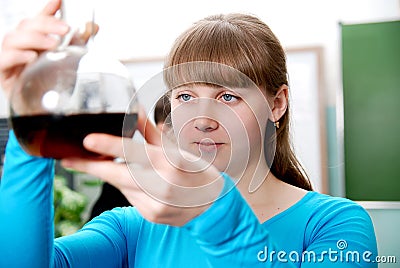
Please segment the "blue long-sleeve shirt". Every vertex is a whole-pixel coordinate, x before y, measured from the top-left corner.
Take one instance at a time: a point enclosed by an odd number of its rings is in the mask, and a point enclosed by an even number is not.
[[[371,219],[363,208],[348,199],[332,197],[314,192],[309,192],[299,201],[291,207],[263,223],[259,223],[251,209],[225,174],[225,186],[220,198],[216,201],[202,214],[192,220],[182,227],[174,227],[150,222],[143,218],[134,207],[118,208],[104,213],[87,224],[78,233],[53,240],[53,209],[52,204],[53,160],[29,156],[21,148],[11,131],[6,151],[4,171],[0,186],[0,267],[153,267],[325,267],[378,267],[374,261],[377,254],[376,240]]]

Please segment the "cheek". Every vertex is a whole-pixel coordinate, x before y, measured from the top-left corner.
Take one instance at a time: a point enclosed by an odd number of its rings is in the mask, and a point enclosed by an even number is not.
[[[184,123],[184,119],[180,110],[179,113],[174,107],[170,107],[172,108],[171,113],[171,120],[172,126],[174,130],[174,133],[179,132],[179,130],[183,127]]]
[[[193,138],[193,132],[187,123],[178,127],[174,128],[174,134],[175,138],[179,143],[182,148],[187,149],[187,145],[189,142],[189,140],[192,136]]]
[[[181,107],[178,109],[174,109],[174,107],[172,107],[171,118],[173,133],[175,137],[175,138],[179,143],[181,146],[186,147],[185,145],[188,141],[191,136],[192,129],[191,124],[192,124],[185,115],[185,109]]]
[[[247,146],[254,149],[258,149],[263,143],[265,132],[265,127],[267,123],[268,114],[264,114],[260,113],[256,115],[257,111],[248,109],[244,109],[240,114],[240,119],[243,125],[244,130],[245,129],[248,140]]]

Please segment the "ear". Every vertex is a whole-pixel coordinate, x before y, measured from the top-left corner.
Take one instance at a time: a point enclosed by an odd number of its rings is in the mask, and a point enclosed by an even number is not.
[[[274,96],[273,96],[271,109],[272,113],[270,120],[273,122],[279,121],[280,119],[285,113],[287,109],[288,105],[288,90],[289,90],[287,85],[282,85],[277,92],[278,93]]]

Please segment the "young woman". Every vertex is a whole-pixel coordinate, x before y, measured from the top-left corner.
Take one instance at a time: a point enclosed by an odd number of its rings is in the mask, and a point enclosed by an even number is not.
[[[11,130],[7,151],[3,177],[0,187],[0,267],[277,267],[377,267],[373,260],[377,253],[375,236],[372,223],[366,211],[350,200],[326,196],[313,191],[310,183],[292,152],[289,141],[289,116],[287,72],[284,52],[279,42],[267,25],[255,17],[241,14],[229,14],[205,18],[194,24],[178,38],[166,60],[165,78],[170,91],[172,129],[177,144],[164,142],[156,127],[148,123],[143,112],[139,117],[138,129],[146,139],[146,144],[103,134],[91,134],[85,138],[84,145],[88,150],[114,157],[125,157],[126,163],[105,160],[63,159],[63,166],[95,175],[118,188],[135,207],[117,208],[102,214],[88,223],[76,234],[53,240],[52,201],[53,160],[28,155],[22,150]],[[24,21],[4,39],[0,61],[3,88],[9,93],[23,68],[41,52],[57,45],[53,35],[64,35],[69,29],[53,16],[60,6],[60,0],[54,0],[34,19]]]

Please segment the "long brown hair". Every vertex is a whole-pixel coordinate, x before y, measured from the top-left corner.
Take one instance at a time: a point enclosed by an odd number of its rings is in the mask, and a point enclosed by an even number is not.
[[[199,21],[187,30],[177,39],[168,56],[165,63],[166,68],[183,63],[197,61],[216,62],[231,66],[248,76],[258,87],[266,89],[269,95],[274,96],[282,85],[288,85],[286,58],[284,51],[279,41],[267,25],[253,15],[233,14],[211,16]],[[290,143],[289,128],[289,105],[287,111],[279,120],[279,126],[273,138],[276,138],[276,148],[274,157],[271,167],[271,172],[279,179],[292,185],[308,190],[312,190],[311,184],[303,168],[295,156]]]

